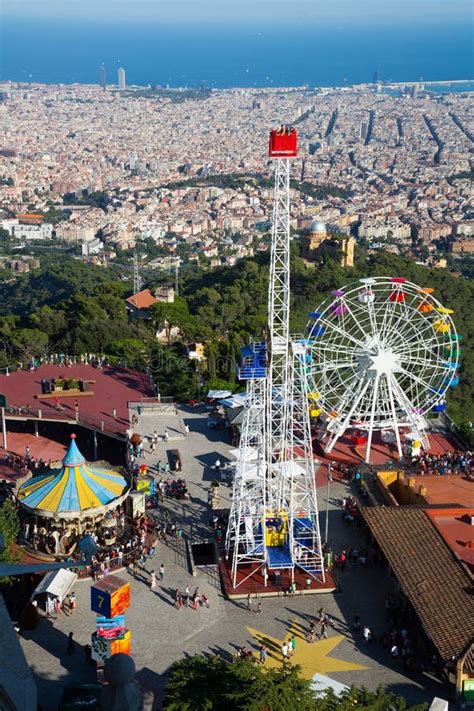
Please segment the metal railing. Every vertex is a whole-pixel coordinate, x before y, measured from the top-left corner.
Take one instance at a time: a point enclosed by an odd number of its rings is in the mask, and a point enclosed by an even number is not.
[[[19,407],[9,407],[5,408],[5,419],[21,419],[41,421],[54,421],[72,423],[94,429],[101,432],[125,438],[124,426],[110,419],[106,420],[95,416],[79,412],[80,413],[71,412],[67,410],[48,409],[45,411],[39,408],[33,408],[30,406],[23,406]]]

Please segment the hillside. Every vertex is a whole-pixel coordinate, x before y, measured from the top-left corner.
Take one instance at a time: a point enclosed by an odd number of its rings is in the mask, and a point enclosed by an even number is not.
[[[46,353],[59,352],[78,354],[85,352],[104,352],[113,357],[125,360],[134,367],[151,367],[158,379],[163,382],[163,392],[185,397],[197,388],[200,380],[235,382],[235,363],[240,345],[264,337],[266,325],[268,270],[268,254],[255,258],[243,260],[232,267],[224,267],[211,271],[192,270],[184,272],[181,295],[173,305],[158,304],[153,308],[150,321],[133,324],[128,322],[124,302],[128,287],[120,278],[120,272],[88,266],[66,256],[54,256],[44,260],[42,269],[0,286],[0,367]],[[308,269],[295,252],[292,257],[292,332],[304,332],[308,313],[316,308],[330,291],[365,276],[376,275],[403,276],[423,287],[432,286],[439,301],[455,310],[454,319],[459,333],[463,336],[461,353],[460,386],[450,394],[449,412],[459,424],[474,420],[474,358],[472,344],[474,333],[474,283],[467,279],[455,277],[441,270],[431,270],[390,254],[381,253],[368,261],[362,256],[354,268],[346,271],[330,258],[316,269]],[[186,342],[205,341],[209,363],[205,372],[198,373],[181,358],[182,345],[160,348],[153,335],[165,319],[173,326],[179,326]]]

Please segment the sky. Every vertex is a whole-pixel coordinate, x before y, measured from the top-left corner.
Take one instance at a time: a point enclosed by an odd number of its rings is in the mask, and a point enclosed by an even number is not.
[[[123,21],[150,22],[158,24],[195,23],[199,24],[256,23],[263,26],[267,23],[271,25],[286,23],[293,25],[352,23],[356,25],[375,25],[423,23],[431,25],[448,22],[472,22],[473,8],[471,0],[1,0],[3,16],[37,19],[62,19],[117,22]]]

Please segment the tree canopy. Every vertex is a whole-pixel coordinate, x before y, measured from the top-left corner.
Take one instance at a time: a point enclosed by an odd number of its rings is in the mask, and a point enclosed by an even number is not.
[[[352,688],[338,697],[332,692],[319,692],[313,688],[312,683],[301,676],[299,667],[291,665],[266,670],[248,659],[229,663],[218,657],[195,656],[174,663],[170,669],[163,707],[166,711],[216,711],[222,709],[234,711],[353,711],[354,707],[362,711],[422,711],[427,708],[424,704],[408,707],[404,700],[380,688],[373,692],[363,689]]]
[[[130,293],[130,286],[122,278],[120,267],[103,268],[84,264],[66,255],[45,255],[40,269],[0,284],[0,367],[50,352],[64,352],[75,356],[85,352],[101,352],[137,368],[150,368],[157,378],[163,394],[186,398],[195,396],[200,380],[221,381],[234,390],[239,348],[250,342],[265,339],[267,322],[268,254],[261,253],[251,259],[243,259],[231,267],[224,266],[210,271],[194,268],[182,269],[180,294],[173,304],[159,302],[149,310],[149,320],[129,321],[124,300]],[[365,276],[403,276],[421,286],[431,286],[442,303],[455,311],[453,318],[461,336],[460,386],[448,395],[448,412],[469,435],[468,423],[474,421],[474,360],[473,356],[474,318],[471,306],[474,301],[474,285],[471,280],[453,275],[443,270],[426,268],[406,259],[382,252],[368,259],[361,248],[354,268],[346,269],[328,255],[314,269],[308,269],[293,243],[291,273],[291,332],[304,332],[310,312],[333,290]],[[198,371],[183,355],[183,346],[196,342],[205,343],[207,361]],[[169,328],[168,348],[156,343],[156,333],[164,327],[166,322]],[[179,328],[181,343],[172,343],[170,330]],[[166,285],[167,276],[149,287]]]

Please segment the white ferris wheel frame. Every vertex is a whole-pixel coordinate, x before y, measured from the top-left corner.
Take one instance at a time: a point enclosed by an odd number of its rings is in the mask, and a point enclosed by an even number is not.
[[[317,408],[326,416],[329,439],[324,450],[329,453],[347,429],[354,427],[367,432],[366,461],[369,462],[374,431],[388,429],[394,431],[398,452],[402,456],[401,431],[406,427],[427,447],[425,415],[434,407],[444,402],[446,392],[457,376],[459,360],[458,337],[451,314],[431,292],[407,280],[388,277],[375,277],[360,280],[333,292],[311,316],[307,331],[311,359],[309,379]]]

